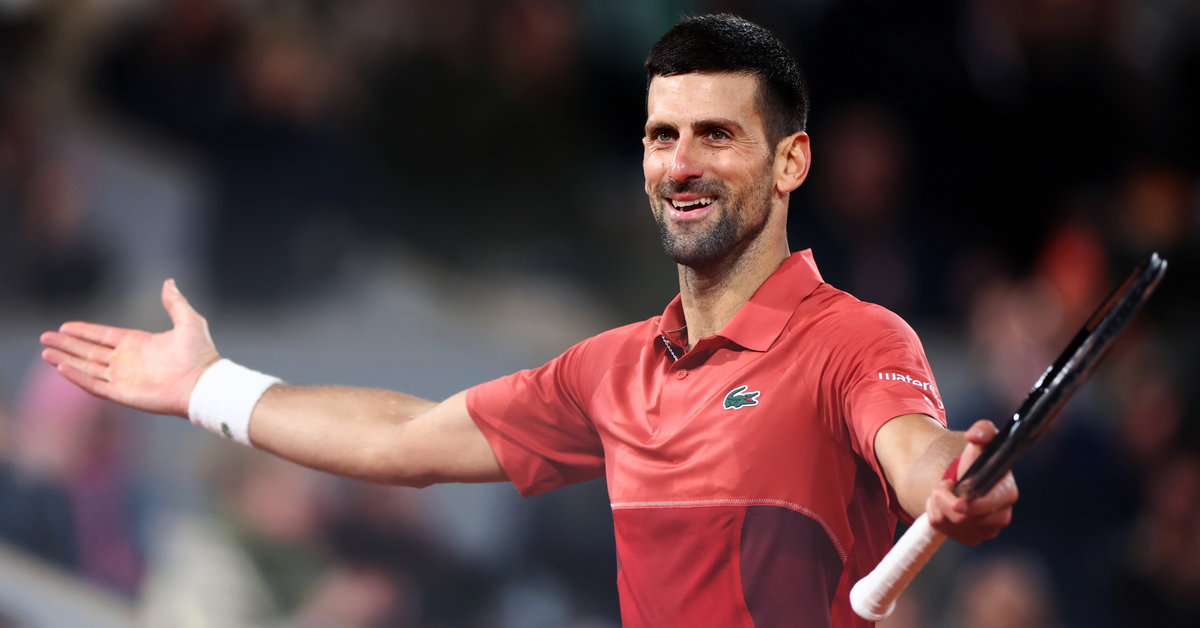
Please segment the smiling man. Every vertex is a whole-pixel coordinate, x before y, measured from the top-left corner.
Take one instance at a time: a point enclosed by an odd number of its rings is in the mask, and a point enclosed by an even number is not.
[[[954,498],[948,487],[995,433],[985,420],[963,433],[946,431],[944,410],[918,338],[902,320],[879,306],[863,303],[823,282],[810,251],[791,253],[785,236],[789,194],[805,181],[811,158],[805,127],[807,98],[797,65],[774,35],[737,17],[720,15],[684,19],[655,44],[647,60],[648,84],[643,166],[649,202],[668,256],[678,265],[680,292],[661,315],[588,338],[545,365],[473,387],[439,403],[384,390],[292,386],[219,358],[204,321],[168,280],[162,298],[175,328],[159,334],[74,322],[42,335],[45,359],[87,391],[146,411],[183,416],[220,434],[316,469],[376,482],[421,486],[436,482],[510,481],[526,496],[604,475],[608,481],[619,561],[617,578],[625,627],[863,626],[848,608],[848,590],[889,548],[897,521],[928,511],[936,529],[969,544],[995,535],[1009,520],[1017,489],[1010,476],[982,499]]]
[[[738,257],[763,234],[770,220],[780,221],[779,212],[769,212],[774,194],[775,144],[766,134],[758,107],[758,77],[751,74],[688,73],[654,77],[649,87],[644,166],[647,191],[668,257],[683,267],[703,271]],[[796,155],[794,166],[797,186],[807,169],[807,155]],[[788,146],[786,150],[807,150],[807,146]],[[794,156],[782,155],[784,162]]]

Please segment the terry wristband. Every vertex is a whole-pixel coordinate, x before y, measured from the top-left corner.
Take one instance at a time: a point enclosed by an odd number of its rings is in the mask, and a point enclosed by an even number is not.
[[[249,437],[249,424],[255,405],[268,388],[282,380],[242,366],[227,359],[220,359],[203,373],[195,386],[189,400],[188,417],[191,422],[244,445],[251,445]]]

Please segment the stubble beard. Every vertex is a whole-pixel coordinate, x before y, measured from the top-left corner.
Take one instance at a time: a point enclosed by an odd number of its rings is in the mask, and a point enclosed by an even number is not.
[[[731,263],[756,240],[766,227],[771,199],[769,180],[765,180],[742,195],[731,196],[727,186],[719,182],[693,180],[678,184],[670,182],[659,185],[653,202],[661,241],[666,256],[676,263],[697,270],[705,270]],[[703,230],[684,233],[673,232],[666,215],[668,202],[664,197],[679,193],[695,193],[703,195],[715,194],[723,206],[715,223]]]

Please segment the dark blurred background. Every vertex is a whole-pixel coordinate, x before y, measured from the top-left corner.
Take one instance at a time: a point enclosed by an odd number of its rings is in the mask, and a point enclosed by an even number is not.
[[[0,22],[0,626],[604,627],[618,625],[611,521],[601,481],[523,501],[509,485],[389,489],[329,478],[217,440],[181,422],[136,414],[87,397],[38,362],[37,334],[72,318],[163,330],[158,290],[172,276],[209,320],[222,354],[296,382],[382,386],[439,398],[486,379],[539,364],[588,334],[657,314],[677,290],[673,266],[662,257],[642,189],[640,162],[645,80],[640,63],[650,44],[682,15],[731,10],[775,30],[799,58],[812,88],[813,167],[808,183],[792,197],[792,249],[812,247],[827,281],[906,316],[925,342],[954,426],[1006,418],[1096,303],[1150,250],[1172,264],[1161,291],[1018,472],[1022,495],[1012,527],[978,548],[945,547],[886,626],[982,627],[1200,626],[1200,402],[1197,268],[1200,250],[1200,7],[1196,0],[792,0],[788,1],[316,0],[1,0]]]

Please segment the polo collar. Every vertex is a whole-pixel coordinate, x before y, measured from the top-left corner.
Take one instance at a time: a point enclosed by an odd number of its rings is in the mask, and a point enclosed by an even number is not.
[[[733,318],[717,335],[753,351],[766,351],[777,339],[801,302],[824,282],[814,260],[811,249],[806,249],[792,254],[776,271],[772,273],[744,305],[738,311]],[[684,330],[685,324],[681,296],[677,295],[667,306],[660,319],[659,333],[675,344],[681,346],[686,344]]]

